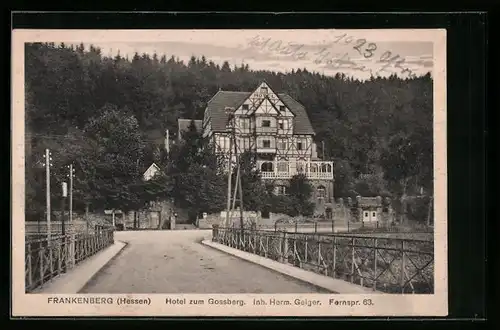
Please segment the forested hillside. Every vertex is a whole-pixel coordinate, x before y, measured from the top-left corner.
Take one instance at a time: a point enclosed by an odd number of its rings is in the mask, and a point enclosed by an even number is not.
[[[227,62],[220,66],[205,58],[193,58],[187,63],[177,60],[174,48],[171,54],[137,54],[132,58],[104,57],[98,48],[90,46],[69,47],[63,44],[35,44],[26,44],[26,164],[27,195],[43,202],[43,174],[39,171],[44,148],[51,148],[55,172],[69,161],[68,154],[77,150],[88,153],[87,162],[102,156],[98,154],[97,142],[89,138],[90,128],[100,127],[99,135],[105,143],[107,126],[94,121],[106,110],[110,114],[109,125],[124,125],[123,133],[129,135],[136,131],[140,136],[128,136],[129,141],[123,141],[122,149],[132,143],[135,147],[128,156],[136,159],[136,168],[142,168],[158,157],[165,130],[177,131],[177,118],[202,118],[206,102],[219,90],[251,91],[264,79],[275,91],[288,93],[304,105],[307,110],[317,135],[316,140],[320,149],[323,141],[325,158],[335,160],[335,196],[340,197],[381,194],[397,197],[403,194],[432,193],[432,148],[433,120],[432,79],[430,75],[411,79],[400,79],[395,76],[360,81],[341,75],[330,77],[300,69],[286,74],[267,71],[253,71],[248,66],[230,67]],[[80,184],[88,184],[89,178],[80,178]],[[123,122],[112,118],[113,115],[122,118]],[[127,174],[134,169],[125,168]]]

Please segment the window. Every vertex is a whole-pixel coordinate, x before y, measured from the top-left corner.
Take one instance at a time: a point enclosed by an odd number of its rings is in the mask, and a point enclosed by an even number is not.
[[[273,163],[271,162],[266,162],[262,163],[261,167],[261,171],[264,172],[272,172],[274,171],[273,167]]]
[[[321,186],[320,185],[317,189],[317,197],[320,199],[324,199],[326,196],[326,192],[325,187]]]
[[[376,212],[373,212],[372,214],[372,218],[373,216],[375,219],[376,215]]]
[[[285,129],[284,128],[284,124],[283,120],[279,120],[278,123],[278,128],[281,130]]]
[[[268,91],[267,87],[261,87],[261,94],[266,95],[267,95]]]
[[[249,109],[249,105],[247,104],[243,104],[242,107],[243,110],[248,110]]]
[[[270,127],[271,125],[271,124],[270,120],[262,120],[262,127]]]
[[[289,168],[288,167],[288,163],[286,162],[278,162],[277,166],[277,170],[280,172],[288,172]]]
[[[286,195],[287,193],[287,187],[282,185],[278,185],[277,187],[276,185],[276,194],[279,195]]]
[[[286,140],[285,139],[282,139],[278,140],[277,148],[281,150],[286,150],[287,148]]]
[[[249,118],[240,118],[240,127],[243,129],[248,129],[250,125]]]
[[[364,212],[364,215],[367,219],[368,215],[368,212]]]
[[[279,106],[279,110],[282,112],[285,111],[285,106]]]
[[[263,140],[262,142],[263,148],[270,148],[271,146],[271,141],[269,140]]]
[[[297,150],[303,150],[303,143],[301,142],[297,142]]]
[[[250,148],[250,138],[244,138],[243,141],[243,149],[245,150],[249,150]]]

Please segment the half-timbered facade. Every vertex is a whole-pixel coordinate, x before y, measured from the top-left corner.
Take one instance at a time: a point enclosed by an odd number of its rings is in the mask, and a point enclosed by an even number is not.
[[[318,158],[314,137],[315,133],[313,129],[304,106],[287,94],[274,92],[266,82],[262,82],[253,92],[223,91],[218,91],[208,103],[204,114],[203,125],[203,135],[211,141],[217,152],[227,157],[234,154],[229,138],[234,134],[236,143],[237,152],[252,151],[257,155],[257,164],[263,180],[274,180],[277,193],[286,193],[287,181],[296,174],[301,173],[305,174],[315,188],[314,198],[316,205],[320,205],[317,213],[324,213],[325,205],[333,201],[333,162],[324,160]]]

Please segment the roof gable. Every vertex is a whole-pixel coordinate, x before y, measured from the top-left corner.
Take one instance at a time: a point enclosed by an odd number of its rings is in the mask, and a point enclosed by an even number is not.
[[[235,108],[237,114],[248,114],[252,111],[252,107],[258,107],[263,100],[260,96],[252,98],[253,96],[262,94],[263,93],[250,92],[218,91],[208,103],[205,111],[211,121],[212,131],[219,132],[227,130],[226,126],[228,119],[228,115],[225,111],[226,107],[230,107]],[[274,104],[274,107],[280,112],[280,105],[286,108],[281,111],[281,115],[294,116],[293,120],[294,134],[315,134],[304,106],[285,93],[274,93],[270,88],[266,91],[269,98]],[[268,87],[267,83],[262,83],[257,90],[262,87]],[[249,110],[244,110],[243,107],[244,104],[248,105]]]
[[[144,180],[148,181],[149,180],[153,177],[159,172],[160,172],[160,168],[154,163],[153,162],[143,174],[143,176]]]
[[[256,114],[264,114],[277,115],[280,113],[279,112],[274,105],[267,96],[266,98],[263,98],[259,105],[254,109],[253,113]]]

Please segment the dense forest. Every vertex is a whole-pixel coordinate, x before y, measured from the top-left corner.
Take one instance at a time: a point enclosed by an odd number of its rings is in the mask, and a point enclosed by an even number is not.
[[[202,119],[206,104],[218,90],[251,91],[264,79],[276,92],[286,92],[304,105],[307,110],[316,133],[315,139],[320,149],[318,153],[335,162],[335,197],[376,196],[391,196],[395,201],[403,196],[432,195],[433,155],[433,88],[431,75],[403,79],[394,75],[386,78],[374,77],[366,81],[360,81],[344,75],[327,76],[301,69],[286,73],[253,70],[246,65],[232,67],[226,62],[221,66],[204,57],[191,59],[188,63],[182,62],[173,54],[136,54],[131,58],[102,56],[100,48],[82,44],[78,46],[49,43],[30,43],[25,47],[26,147],[26,173],[27,213],[39,214],[44,208],[44,183],[43,156],[45,147],[51,150],[55,184],[65,177],[66,165],[79,155],[81,164],[94,164],[91,171],[84,172],[77,167],[75,177],[75,208],[81,208],[84,200],[102,200],[127,193],[115,187],[122,185],[122,181],[134,176],[154,161],[161,162],[164,131],[177,132],[177,118]],[[95,196],[96,184],[106,176],[113,177],[113,181],[100,182],[100,196]],[[108,164],[108,168],[100,168],[95,164]]]

